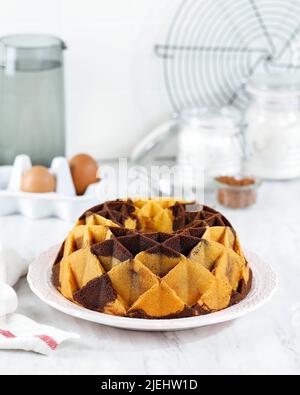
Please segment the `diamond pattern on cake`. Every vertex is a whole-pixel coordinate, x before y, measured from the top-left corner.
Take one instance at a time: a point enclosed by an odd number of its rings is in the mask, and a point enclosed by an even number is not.
[[[108,202],[90,209],[81,216],[74,229],[70,232],[62,246],[53,267],[53,282],[57,289],[67,298],[89,309],[108,314],[137,318],[158,319],[169,319],[195,316],[221,310],[241,301],[251,289],[252,274],[244,256],[236,233],[223,215],[203,205],[202,210],[192,211],[192,204],[167,200],[122,201]]]

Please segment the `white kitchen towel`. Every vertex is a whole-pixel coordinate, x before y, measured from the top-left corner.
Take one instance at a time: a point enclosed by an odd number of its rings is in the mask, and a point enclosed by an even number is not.
[[[17,254],[14,250],[5,248],[0,243],[0,349],[9,349],[31,351],[45,355],[49,355],[57,349],[60,343],[69,339],[79,339],[78,335],[60,330],[49,326],[41,325],[26,317],[18,314],[14,314],[18,306],[18,301],[17,296],[12,287],[22,276],[26,274],[28,267],[28,263]]]
[[[27,271],[29,264],[26,260],[21,258],[13,249],[9,248],[4,248],[0,242],[0,282],[3,282],[11,286],[15,285],[19,278],[25,275]]]
[[[49,326],[41,325],[30,319],[24,316],[16,314],[12,314],[0,319],[0,349],[33,351],[33,352],[45,355],[49,355],[54,352],[63,341],[71,339],[79,339],[78,335],[66,332]]]

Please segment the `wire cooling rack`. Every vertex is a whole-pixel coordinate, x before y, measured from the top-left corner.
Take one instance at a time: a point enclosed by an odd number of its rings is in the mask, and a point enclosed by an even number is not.
[[[176,12],[164,43],[155,46],[155,52],[163,60],[164,76],[167,90],[170,100],[175,111],[188,107],[201,105],[214,106],[225,106],[232,105],[242,109],[247,106],[249,99],[245,89],[248,81],[257,71],[295,70],[300,71],[300,0],[183,0]]]

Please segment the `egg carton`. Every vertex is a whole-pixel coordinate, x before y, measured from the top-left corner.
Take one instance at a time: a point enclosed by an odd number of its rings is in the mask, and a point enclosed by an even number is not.
[[[39,219],[49,217],[57,217],[68,222],[72,222],[82,214],[87,209],[105,200],[105,180],[89,186],[84,196],[77,196],[67,159],[60,157],[54,158],[49,170],[56,178],[56,192],[50,193],[29,193],[21,191],[21,179],[23,172],[29,170],[32,166],[30,158],[25,155],[21,155],[16,158],[13,166],[0,166],[0,216],[10,215],[19,213],[32,219]]]

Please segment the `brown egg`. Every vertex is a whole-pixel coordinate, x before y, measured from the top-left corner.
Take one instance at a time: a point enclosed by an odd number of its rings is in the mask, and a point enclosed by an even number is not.
[[[77,195],[83,195],[89,185],[94,183],[98,181],[97,174],[98,169],[98,165],[96,161],[90,156],[86,154],[78,154],[72,158],[69,162],[70,169],[75,187]]]
[[[56,179],[54,175],[50,173],[50,172],[46,167],[40,166],[33,166],[32,168],[24,172],[21,179],[21,191],[25,192],[36,193],[42,193],[55,192],[56,188]]]

